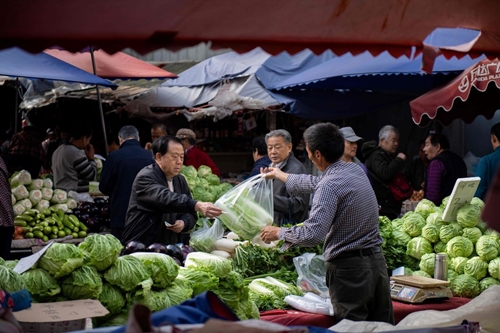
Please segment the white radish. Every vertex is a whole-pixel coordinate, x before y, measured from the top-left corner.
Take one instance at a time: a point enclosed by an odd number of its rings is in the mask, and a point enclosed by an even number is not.
[[[215,250],[209,253],[215,255],[225,258],[226,259],[227,259],[231,258],[231,254],[225,251],[219,250]]]
[[[226,236],[227,239],[236,240],[234,239],[239,239],[239,236],[235,233],[231,231],[232,232],[229,232]]]
[[[215,250],[220,250],[225,251],[231,253],[235,252],[236,247],[242,242],[232,240],[230,239],[226,239],[222,238],[215,241]]]

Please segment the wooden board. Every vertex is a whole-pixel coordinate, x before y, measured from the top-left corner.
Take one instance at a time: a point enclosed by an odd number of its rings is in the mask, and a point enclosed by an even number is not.
[[[398,283],[417,287],[422,288],[429,288],[443,286],[447,286],[450,282],[421,276],[401,276],[392,276],[390,279]]]

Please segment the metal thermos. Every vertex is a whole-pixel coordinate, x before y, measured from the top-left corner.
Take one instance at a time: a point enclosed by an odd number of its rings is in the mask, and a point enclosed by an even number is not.
[[[436,279],[447,281],[448,265],[448,259],[446,254],[436,254],[435,256],[434,277]]]

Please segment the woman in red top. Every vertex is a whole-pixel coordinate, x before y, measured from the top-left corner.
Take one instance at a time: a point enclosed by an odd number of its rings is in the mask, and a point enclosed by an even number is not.
[[[208,154],[203,151],[196,146],[196,137],[195,133],[191,130],[186,128],[182,128],[177,131],[176,136],[181,140],[184,147],[185,152],[184,159],[184,163],[187,167],[191,165],[197,169],[202,165],[206,165],[212,169],[212,173],[220,177],[220,172],[218,168]]]

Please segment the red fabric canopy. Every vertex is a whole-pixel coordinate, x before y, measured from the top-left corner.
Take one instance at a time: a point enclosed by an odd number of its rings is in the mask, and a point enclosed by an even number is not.
[[[309,47],[316,53],[329,48],[338,54],[349,51],[355,53],[370,50],[374,55],[388,49],[392,55],[410,54],[412,46],[422,46],[422,41],[437,27],[461,27],[481,30],[481,36],[471,49],[472,53],[500,53],[500,32],[498,28],[498,19],[500,12],[500,1],[466,0],[318,0],[312,1],[290,0],[147,0],[143,1],[129,0],[113,1],[91,0],[82,1],[32,0],[28,1],[3,1],[2,12],[6,19],[0,21],[0,47],[18,46],[26,50],[37,51],[57,45],[73,51],[78,51],[85,47],[94,46],[112,52],[128,47],[143,53],[163,47],[175,49],[211,40],[213,47],[230,47],[239,52],[248,51],[258,46],[273,54],[286,50],[291,54]]]
[[[174,78],[178,76],[141,60],[128,55],[122,52],[118,52],[111,55],[102,50],[95,50],[94,55],[96,70],[96,75],[105,78],[120,78],[124,79],[153,78]],[[43,52],[72,65],[93,74],[92,60],[89,52],[73,53],[64,50],[54,49],[48,49]]]
[[[458,118],[463,120],[468,123],[472,122],[477,116],[481,114],[490,119],[500,107],[500,64],[498,59],[491,60],[485,59],[470,67],[457,77],[445,86],[434,89],[410,102],[412,117],[415,123],[421,126],[426,126],[433,118],[439,121],[444,125],[449,125],[453,120]]]

